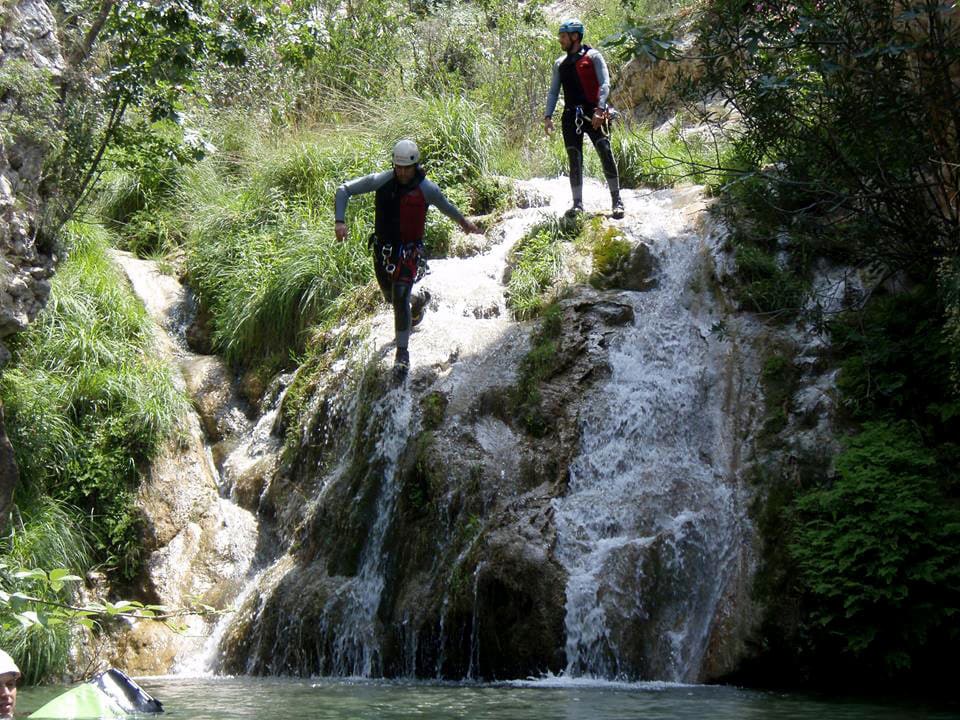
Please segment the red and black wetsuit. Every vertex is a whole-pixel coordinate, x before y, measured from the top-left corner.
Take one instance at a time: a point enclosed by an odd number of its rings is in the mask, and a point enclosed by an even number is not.
[[[372,239],[375,273],[384,298],[393,304],[398,348],[406,348],[411,324],[410,301],[412,287],[415,282],[422,252],[427,209],[432,205],[457,222],[463,223],[463,214],[445,197],[436,184],[426,178],[422,169],[418,167],[414,179],[408,184],[400,184],[392,170],[365,176],[346,182],[338,188],[335,198],[335,217],[337,221],[344,221],[349,197],[375,191],[375,233]]]
[[[605,177],[615,199],[619,198],[619,178],[609,139],[601,130],[593,128],[591,121],[594,112],[598,107],[605,108],[609,82],[606,67],[601,55],[589,46],[583,44],[576,52],[564,54],[555,62],[551,87],[548,97],[546,116],[550,117],[554,111],[561,86],[564,94],[564,109],[561,120],[562,134],[570,162],[570,182],[575,203],[582,201],[583,139],[584,132],[589,136],[601,160]]]

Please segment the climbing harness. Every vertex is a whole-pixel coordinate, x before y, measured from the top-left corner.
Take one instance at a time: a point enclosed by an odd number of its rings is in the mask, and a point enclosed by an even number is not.
[[[577,106],[575,112],[575,127],[577,135],[582,135],[584,123],[588,122],[592,123],[593,115],[588,116],[584,111],[582,106]],[[608,114],[604,119],[600,129],[604,137],[609,137],[610,133],[610,121],[616,117],[618,113],[611,108]]]
[[[414,283],[419,282],[420,280],[431,272],[426,259],[421,252],[418,257],[417,262],[418,263],[416,276]]]
[[[419,281],[431,271],[423,252],[423,241],[401,244],[398,251],[395,255],[395,249],[393,244],[383,244],[379,246],[379,261],[387,275],[394,281],[398,280],[403,269],[408,271],[407,275],[415,283]],[[378,242],[374,233],[367,242],[372,248]]]

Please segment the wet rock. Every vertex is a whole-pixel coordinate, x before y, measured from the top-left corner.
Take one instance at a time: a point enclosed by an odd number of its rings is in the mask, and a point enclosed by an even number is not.
[[[123,667],[127,673],[134,675],[160,675],[167,674],[173,665],[182,642],[182,637],[161,622],[147,621],[138,621],[130,630],[123,634],[112,656],[111,664],[116,667]]]
[[[550,198],[542,191],[535,184],[523,181],[515,181],[513,194],[515,206],[522,209],[544,207],[550,204]]]
[[[658,263],[648,244],[644,242],[640,242],[632,247],[627,255],[614,267],[603,274],[596,273],[590,277],[591,285],[599,289],[619,289],[635,291],[648,291],[657,287],[656,273],[658,268]]]
[[[212,322],[212,316],[208,308],[201,305],[196,312],[193,319],[187,327],[185,333],[185,337],[188,347],[193,351],[202,355],[212,355],[214,351],[212,340],[213,327]]]
[[[237,398],[233,376],[222,359],[214,356],[192,356],[183,361],[184,374],[187,385],[187,390],[200,416],[206,436],[213,442],[217,442],[227,437],[239,434],[249,430],[251,423],[247,416],[248,407]]]
[[[203,437],[196,419],[187,418],[184,436],[171,440],[160,452],[151,465],[149,472],[139,491],[138,504],[142,509],[145,523],[145,549],[150,552],[167,545],[187,526],[198,521],[218,498],[215,470],[212,466],[204,448]],[[183,478],[189,478],[190,482],[182,482]]]

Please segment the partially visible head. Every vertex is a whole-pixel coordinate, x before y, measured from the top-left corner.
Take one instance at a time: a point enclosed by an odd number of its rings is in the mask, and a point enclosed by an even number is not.
[[[416,173],[416,167],[420,160],[420,153],[418,147],[412,140],[406,139],[401,139],[394,147],[392,155],[394,167],[394,171],[398,179],[402,183],[410,182],[414,177]]]
[[[4,651],[0,649],[0,718],[8,718],[13,716],[15,709],[17,685],[21,675],[20,670],[11,656]]]
[[[585,28],[582,22],[576,18],[568,18],[561,22],[558,32],[558,40],[563,50],[568,51],[578,43],[582,43],[585,33]]]

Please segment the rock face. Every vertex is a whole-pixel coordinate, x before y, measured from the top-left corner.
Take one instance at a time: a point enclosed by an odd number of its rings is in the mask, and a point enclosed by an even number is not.
[[[281,545],[290,548],[261,579],[224,640],[225,672],[360,674],[458,678],[510,678],[563,670],[565,573],[552,554],[556,539],[551,502],[565,490],[567,464],[576,447],[578,405],[593,382],[606,375],[606,336],[633,318],[632,308],[612,295],[582,288],[562,302],[563,326],[553,375],[543,385],[539,411],[545,420],[532,435],[509,400],[515,377],[503,367],[517,367],[529,348],[528,330],[518,325],[490,357],[452,368],[443,378],[426,370],[412,379],[414,399],[399,398],[376,368],[367,368],[368,379],[353,403],[336,400],[347,379],[331,377],[309,400],[318,411],[301,431],[305,446],[275,477],[260,509],[261,518],[272,516]],[[392,457],[379,456],[377,449],[394,431],[397,417],[412,430]],[[324,469],[336,468],[343,452],[351,465],[323,477]]]
[[[237,396],[234,379],[220,359],[195,355],[188,350],[181,332],[193,315],[192,299],[176,279],[158,272],[154,264],[117,251],[113,255],[158,327],[159,350],[177,370],[177,384],[191,399],[194,407],[185,414],[177,437],[172,438],[153,461],[137,497],[144,520],[144,548],[148,555],[140,589],[142,598],[173,608],[185,608],[195,600],[220,610],[229,606],[244,584],[245,576],[256,551],[256,522],[252,515],[228,499],[231,487],[239,484],[225,463],[245,467],[250,456],[269,469],[272,454],[249,438],[254,428],[244,412],[246,405]],[[199,654],[212,621],[198,616],[186,617],[187,633],[177,634],[154,622],[140,622],[120,633],[111,662],[133,674],[169,673]]]
[[[46,302],[50,288],[48,279],[53,271],[54,259],[48,238],[40,235],[38,222],[46,198],[41,184],[42,166],[47,148],[35,138],[15,136],[8,130],[18,126],[11,120],[22,113],[21,102],[25,99],[18,96],[17,91],[4,88],[5,92],[0,96],[0,127],[6,126],[7,132],[0,131],[0,366],[9,359],[9,352],[3,343],[4,339],[25,328]],[[26,63],[52,82],[62,73],[64,65],[56,37],[55,20],[47,7],[41,0],[22,0],[7,9],[0,33],[0,77],[17,72],[17,63]]]
[[[42,144],[15,135],[10,130],[18,125],[11,121],[19,114],[21,97],[7,86],[6,78],[19,72],[16,63],[24,63],[40,71],[52,81],[62,73],[64,64],[56,37],[56,24],[47,6],[40,0],[22,0],[12,4],[4,3],[0,22],[0,370],[11,357],[4,340],[26,327],[46,302],[50,288],[48,277],[53,273],[54,259],[48,240],[38,234],[38,216],[46,199],[41,188],[41,169],[46,150]],[[0,407],[0,532],[4,528],[14,487],[18,477],[12,449],[6,436]]]
[[[5,533],[6,525],[14,490],[19,477],[12,447],[5,433],[3,406],[0,402],[0,533]]]

